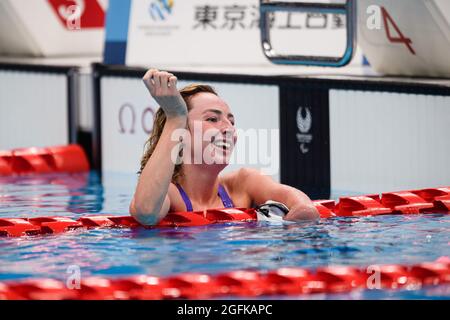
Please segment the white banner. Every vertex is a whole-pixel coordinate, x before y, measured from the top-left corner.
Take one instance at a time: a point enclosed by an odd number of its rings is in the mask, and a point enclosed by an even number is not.
[[[259,22],[259,0],[202,0],[176,1],[133,0],[131,9],[126,60],[126,65],[149,66],[164,66],[170,69],[179,66],[212,65],[220,66],[227,65],[271,65],[261,50]],[[345,16],[280,12],[272,16],[272,42],[278,53],[289,54],[341,56],[345,50],[346,41],[345,24]],[[362,63],[360,57],[356,63]]]
[[[34,56],[71,56],[91,54],[96,55],[102,54],[104,45],[104,28],[105,14],[108,1],[104,0],[1,0],[0,4],[0,54]]]
[[[396,93],[337,90],[330,90],[330,145],[331,167],[331,190],[335,193],[344,194],[353,192],[374,193],[398,190],[407,190],[450,185],[450,171],[447,166],[450,161],[450,143],[447,138],[450,125],[450,97]]]
[[[450,76],[450,1],[446,0],[358,0],[358,40],[364,52],[373,68],[380,73],[391,75],[426,76]]]
[[[58,145],[64,145],[69,143],[68,100],[67,76],[63,75],[34,72],[21,72],[0,70],[0,150],[6,150],[15,148],[38,147],[44,147]]]
[[[141,79],[135,79],[115,77],[103,77],[101,83],[101,107],[102,171],[107,171],[136,173],[140,167],[140,160],[144,151],[144,145],[152,129],[153,118],[158,106],[143,84]],[[257,169],[279,181],[279,91],[277,86],[208,82],[217,90],[220,96],[230,107],[235,117],[238,139],[230,165],[226,168],[225,172],[237,169],[241,167],[251,167]],[[192,82],[179,81],[178,89]]]

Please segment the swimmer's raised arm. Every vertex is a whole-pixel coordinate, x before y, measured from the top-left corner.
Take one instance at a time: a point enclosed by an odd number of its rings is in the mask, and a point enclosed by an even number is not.
[[[294,221],[315,219],[319,218],[319,213],[308,196],[298,189],[282,184],[275,182],[269,177],[262,174],[256,170],[247,168],[239,170],[239,177],[238,181],[242,182],[242,187],[256,205],[262,204],[269,200],[273,200],[284,204],[290,209],[284,219]]]
[[[155,69],[150,69],[143,78],[144,83],[152,96],[163,110],[166,116],[166,121],[164,128],[154,151],[142,171],[139,179],[133,199],[130,206],[130,213],[141,223],[147,225],[151,225],[155,224],[167,214],[170,208],[170,200],[168,196],[168,190],[175,167],[175,163],[172,154],[174,149],[179,150],[183,136],[182,130],[175,131],[178,129],[185,129],[187,120],[187,107],[176,86],[177,82],[177,78],[172,74],[165,72],[161,72]],[[178,137],[173,137],[173,132],[180,132]]]

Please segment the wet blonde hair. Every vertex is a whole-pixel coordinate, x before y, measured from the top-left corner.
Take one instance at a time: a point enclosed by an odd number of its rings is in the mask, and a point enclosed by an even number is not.
[[[164,126],[166,122],[166,116],[162,108],[159,108],[155,115],[153,125],[153,129],[149,137],[144,146],[145,151],[141,159],[140,168],[138,172],[139,176],[141,174],[144,168],[154,151],[162,133]],[[217,96],[219,96],[212,86],[201,84],[190,84],[179,91],[181,95],[187,106],[188,112],[192,109],[192,105],[190,103],[190,98],[197,94],[202,92],[211,93]],[[182,164],[176,164],[174,170],[172,177],[172,182],[176,182],[181,175],[182,177]]]

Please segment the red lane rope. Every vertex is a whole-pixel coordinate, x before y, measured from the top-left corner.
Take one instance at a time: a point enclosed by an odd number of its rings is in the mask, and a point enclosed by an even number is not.
[[[99,277],[91,277],[80,281],[79,286],[72,284],[75,288],[68,288],[64,282],[51,279],[34,279],[15,282],[0,282],[0,300],[60,300],[74,299],[78,300],[143,299],[203,299],[218,298],[227,296],[246,297],[256,297],[276,295],[299,295],[345,293],[357,290],[379,289],[386,290],[418,290],[425,286],[432,286],[450,283],[450,257],[442,257],[435,261],[411,265],[388,265],[372,266],[365,268],[346,266],[336,266],[322,267],[315,270],[295,267],[290,267],[267,271],[238,270],[220,273],[215,275],[200,273],[186,273],[164,277],[143,275],[114,279]]]
[[[352,197],[342,197],[337,204],[334,200],[323,200],[313,201],[318,210],[321,218],[329,218],[339,216],[366,216],[388,214],[448,213],[450,212],[450,187],[423,189],[384,193],[380,196],[376,194]],[[0,151],[0,175],[16,175],[61,172],[81,172],[89,170],[89,164],[82,148],[77,145],[70,145],[45,148],[16,149],[11,151]],[[57,216],[30,218],[0,218],[0,236],[14,237],[32,235],[53,234],[81,228],[129,228],[142,227],[132,216],[95,215],[82,217],[77,220]],[[234,208],[230,209],[221,208],[198,212],[178,212],[168,214],[156,227],[200,226],[216,223],[257,220],[255,209]]]
[[[450,186],[440,188],[433,188],[385,193],[381,195],[370,195],[340,198],[338,204],[333,200],[318,200],[313,202],[320,214],[321,218],[343,217],[350,216],[367,216],[393,214],[445,213],[450,213]],[[0,218],[0,236],[15,237],[49,234],[55,234],[81,228],[87,229],[96,228],[129,228],[144,227],[131,216],[95,215],[87,215],[76,220],[66,217],[51,216],[47,217],[23,218]],[[255,209],[235,208],[220,208],[203,211],[170,213],[155,226],[145,228],[200,226],[218,223],[256,221],[257,217]]]
[[[450,187],[426,189],[384,193],[380,196],[372,195],[352,197],[342,197],[338,204],[331,200],[318,200],[313,202],[320,214],[321,218],[356,216],[365,216],[393,214],[445,213],[450,213]],[[82,228],[86,229],[97,228],[129,228],[144,227],[131,216],[95,215],[88,215],[75,220],[65,217],[10,218],[0,218],[0,236],[15,237],[48,234],[54,234]],[[187,212],[174,212],[169,214],[155,226],[145,228],[164,227],[176,227],[199,226],[216,223],[254,221],[257,217],[255,209],[233,208],[229,209],[221,208],[203,211]]]
[[[16,149],[9,151],[0,151],[0,176],[9,176],[29,174],[57,173],[59,172],[63,173],[83,172],[89,170],[89,164],[84,150],[78,145],[74,144],[65,146],[58,146],[43,148],[30,148]]]

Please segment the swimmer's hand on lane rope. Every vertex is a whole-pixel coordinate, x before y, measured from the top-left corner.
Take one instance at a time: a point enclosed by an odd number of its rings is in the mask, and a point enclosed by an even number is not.
[[[177,88],[177,79],[173,74],[155,69],[151,69],[146,72],[143,78],[144,83],[151,95],[163,110],[168,120],[173,119],[181,119],[186,120],[188,112],[186,104]]]

